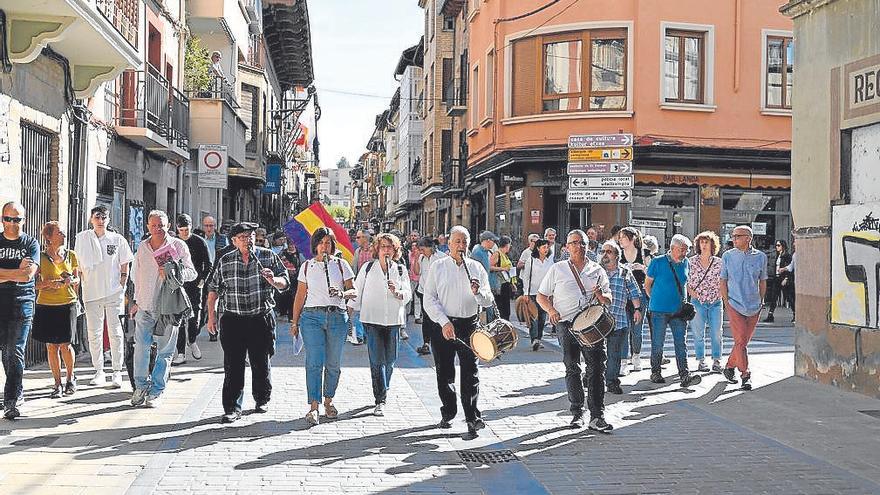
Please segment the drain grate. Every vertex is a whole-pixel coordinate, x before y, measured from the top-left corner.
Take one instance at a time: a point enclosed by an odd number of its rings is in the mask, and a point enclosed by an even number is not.
[[[506,449],[501,450],[484,451],[470,450],[461,450],[457,452],[462,461],[467,464],[494,464],[505,463],[519,460],[512,450]]]
[[[859,412],[863,413],[876,419],[880,419],[880,410],[860,410]]]

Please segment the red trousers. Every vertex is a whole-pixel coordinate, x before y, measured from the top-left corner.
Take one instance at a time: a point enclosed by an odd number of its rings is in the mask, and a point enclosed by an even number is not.
[[[759,319],[760,313],[750,316],[746,316],[742,315],[728,305],[728,316],[732,334],[734,341],[734,345],[729,355],[726,368],[737,368],[742,374],[749,375],[747,347],[755,332],[756,326]]]

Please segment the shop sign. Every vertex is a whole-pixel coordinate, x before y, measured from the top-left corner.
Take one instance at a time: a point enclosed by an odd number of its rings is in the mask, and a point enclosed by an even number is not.
[[[614,189],[631,189],[633,186],[633,175],[627,175],[593,176],[589,175],[583,176],[575,175],[577,176],[569,176],[569,189],[609,188]]]
[[[540,224],[540,210],[532,209],[534,210],[530,210],[530,214],[531,224],[536,225]]]
[[[265,194],[279,194],[281,190],[282,164],[278,163],[271,163],[266,165],[266,181],[262,191]]]
[[[700,184],[700,177],[697,175],[682,175],[665,174],[663,177],[663,183],[684,184]]]
[[[763,222],[751,222],[751,228],[754,235],[767,235],[767,223]]]
[[[632,191],[629,189],[581,189],[573,190],[571,189],[567,191],[567,203],[632,203]]]
[[[880,55],[875,55],[844,65],[844,79],[843,83],[845,96],[844,119],[848,121],[855,118],[875,115],[880,112],[880,73]],[[860,124],[853,122],[844,124],[846,127]]]
[[[569,149],[568,154],[568,162],[605,160],[632,160],[633,156],[633,151],[632,147],[626,147],[622,148],[601,148],[579,149]]]
[[[649,219],[633,218],[629,224],[635,227],[665,229],[668,223],[664,220],[655,220]]]
[[[227,149],[227,145],[200,145],[198,151],[198,157],[199,187],[206,188],[212,188],[227,189],[227,166],[228,162]]]
[[[512,175],[506,174],[502,174],[501,181],[503,185],[509,185],[513,186],[520,185],[525,185],[525,178],[521,176]]]
[[[631,161],[590,161],[586,162],[576,162],[567,164],[567,173],[571,175],[582,174],[598,174],[602,175],[615,174],[623,174],[621,175],[631,174],[633,169]]]
[[[633,142],[633,138],[632,134],[602,134],[598,135],[570,135],[569,140],[568,147],[577,149],[590,148],[615,147],[621,147],[632,146]]]

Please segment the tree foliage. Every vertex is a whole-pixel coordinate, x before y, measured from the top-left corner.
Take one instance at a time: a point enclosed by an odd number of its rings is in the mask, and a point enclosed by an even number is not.
[[[208,89],[211,83],[210,64],[210,56],[208,50],[201,45],[201,40],[197,37],[191,36],[187,38],[185,53],[184,72],[184,82],[186,90],[195,91],[202,91]]]

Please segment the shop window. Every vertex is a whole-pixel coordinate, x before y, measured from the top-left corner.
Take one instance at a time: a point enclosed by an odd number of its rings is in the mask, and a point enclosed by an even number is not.
[[[754,233],[753,246],[772,255],[775,241],[781,239],[790,243],[791,231],[790,193],[786,191],[765,191],[726,189],[722,191],[722,222],[720,236],[725,244],[730,240],[730,234],[737,225],[749,225]]]
[[[696,103],[700,104],[704,102],[705,72],[705,32],[668,30],[665,37],[664,48],[664,65],[665,69],[664,96],[666,102],[683,103]]]

